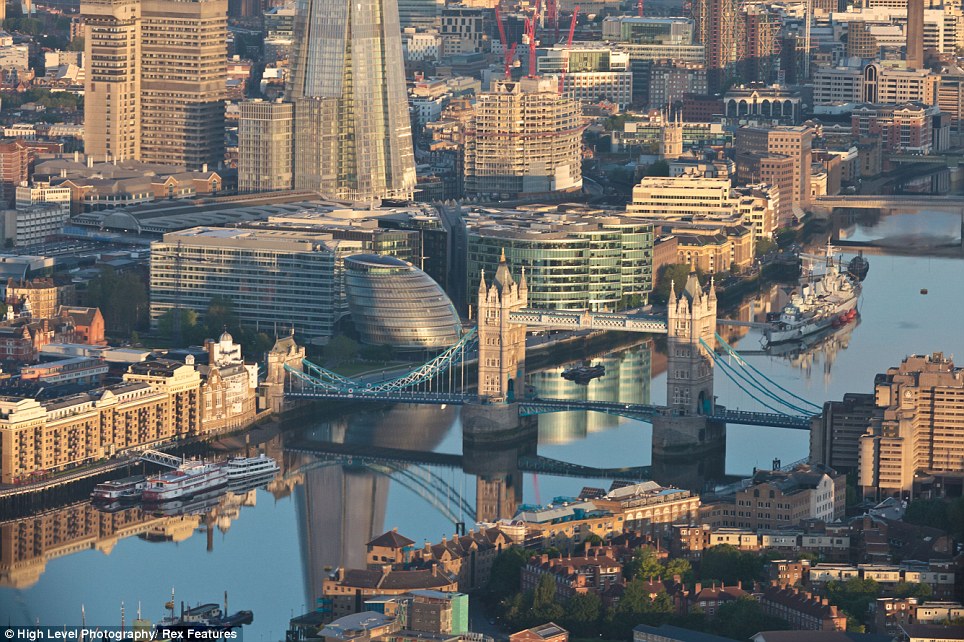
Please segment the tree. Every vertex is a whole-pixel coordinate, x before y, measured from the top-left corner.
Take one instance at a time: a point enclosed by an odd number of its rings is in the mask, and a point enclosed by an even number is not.
[[[344,335],[337,335],[331,339],[325,347],[324,351],[325,357],[336,363],[342,363],[354,360],[358,355],[359,351],[359,347],[358,343]]]
[[[684,288],[690,272],[694,271],[688,264],[674,264],[662,266],[657,274],[656,283],[652,295],[653,300],[661,302],[667,302],[669,295],[671,281],[674,285],[677,293],[680,293]],[[705,276],[702,270],[698,268],[695,271],[700,282],[704,282]]]
[[[562,618],[565,612],[561,604],[556,601],[556,588],[555,575],[548,573],[541,576],[533,593],[532,602],[532,618],[538,622],[554,621]]]
[[[930,585],[922,583],[918,583],[902,581],[896,584],[893,590],[896,597],[901,598],[907,598],[911,597],[923,600],[932,596],[932,589]]]
[[[238,316],[235,310],[234,302],[231,298],[221,295],[216,295],[211,298],[206,311],[204,319],[209,338],[217,338],[224,331],[235,331],[240,330]]]
[[[553,575],[547,573],[542,575],[539,580],[534,591],[532,605],[534,609],[538,609],[555,602],[555,596],[556,588]]]
[[[175,336],[175,321],[176,315],[180,315],[180,342],[184,344],[196,343],[192,340],[203,333],[203,327],[198,324],[198,320],[197,313],[189,309],[182,308],[167,310],[158,320],[157,328],[160,335],[173,342],[179,338]]]
[[[583,637],[590,637],[597,631],[602,613],[602,603],[600,597],[594,591],[575,595],[566,603],[566,613],[561,622],[574,636]]]
[[[754,581],[762,579],[763,569],[763,560],[760,556],[750,552],[743,552],[730,545],[720,545],[709,548],[704,552],[700,566],[700,577],[704,580],[717,580],[727,584],[736,585],[739,581],[750,587]]]
[[[499,553],[493,562],[486,588],[488,594],[500,597],[514,593],[520,589],[521,571],[529,559],[529,555],[521,547],[511,547]]]
[[[749,639],[756,633],[766,630],[786,630],[790,628],[786,621],[776,617],[765,614],[759,602],[751,596],[745,595],[734,601],[722,605],[719,609],[713,627],[713,632],[723,636],[741,640]]]
[[[774,250],[777,246],[774,240],[765,238],[761,238],[757,240],[755,247],[755,256],[762,256]]]
[[[661,563],[657,554],[652,548],[646,547],[641,547],[634,551],[632,560],[628,563],[624,565],[623,572],[627,580],[631,580],[638,577],[647,580],[654,578],[662,577],[665,569]]]
[[[82,37],[76,37],[68,44],[67,51],[81,52],[85,50],[85,39]]]
[[[96,277],[89,282],[86,293],[87,306],[100,308],[105,321],[105,329],[109,333],[128,338],[135,329],[143,329],[147,327],[149,305],[146,286],[141,277],[132,272],[119,273],[107,267]]]
[[[657,160],[648,167],[646,171],[646,177],[669,177],[669,164],[664,160]]]
[[[684,583],[688,583],[692,582],[694,575],[691,563],[686,558],[674,558],[666,562],[664,576],[666,578],[672,578],[679,575]]]
[[[877,582],[871,579],[862,579],[854,577],[844,581],[832,581],[828,583],[827,588],[828,598],[830,603],[837,606],[848,615],[866,623],[870,604],[880,595],[880,588]]]

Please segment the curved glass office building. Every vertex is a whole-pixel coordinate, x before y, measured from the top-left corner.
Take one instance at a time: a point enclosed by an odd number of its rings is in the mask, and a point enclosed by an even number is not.
[[[371,345],[386,345],[406,349],[440,349],[449,347],[458,342],[461,335],[461,324],[453,304],[440,286],[423,271],[396,257],[372,254],[359,254],[344,258],[345,282],[349,310],[362,342]]]

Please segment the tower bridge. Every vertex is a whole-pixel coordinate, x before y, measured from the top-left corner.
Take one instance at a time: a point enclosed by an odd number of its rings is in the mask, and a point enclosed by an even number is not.
[[[653,426],[653,456],[667,461],[677,456],[689,462],[703,453],[724,448],[727,423],[795,429],[809,429],[812,416],[820,413],[820,407],[792,394],[749,365],[717,333],[717,296],[713,281],[705,291],[692,273],[679,295],[672,285],[666,317],[659,317],[634,311],[626,313],[553,311],[528,308],[528,287],[524,270],[516,282],[503,256],[490,282],[483,272],[477,291],[477,327],[467,332],[459,343],[430,361],[398,377],[378,382],[353,380],[306,361],[284,364],[285,395],[298,399],[341,399],[356,402],[389,402],[443,404],[470,404],[484,414],[486,407],[496,411],[500,421],[504,421],[506,407],[517,408],[516,417],[574,410],[596,411],[650,422]],[[525,362],[526,332],[529,327],[637,332],[667,335],[667,402],[665,406],[535,398],[525,396]],[[751,397],[773,412],[731,410],[719,403],[714,393],[715,365]],[[466,354],[477,344],[477,394],[467,394],[465,367]]]

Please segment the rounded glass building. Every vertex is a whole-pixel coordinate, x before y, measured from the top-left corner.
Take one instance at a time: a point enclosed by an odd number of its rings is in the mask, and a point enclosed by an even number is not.
[[[405,349],[443,349],[457,343],[461,336],[461,324],[453,304],[441,287],[423,271],[396,257],[372,254],[361,254],[344,257],[346,291],[349,309],[356,329],[363,344],[384,345]]]

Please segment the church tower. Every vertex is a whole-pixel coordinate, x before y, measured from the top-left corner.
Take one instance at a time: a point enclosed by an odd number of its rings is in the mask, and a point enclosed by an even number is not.
[[[672,160],[679,159],[683,154],[683,126],[679,116],[674,120],[667,114],[664,115],[662,133],[660,144],[660,158],[664,160]]]
[[[699,283],[696,274],[691,272],[681,295],[677,299],[675,285],[671,284],[667,313],[668,351],[667,384],[667,404],[675,413],[685,416],[712,415],[714,408],[712,356],[700,340],[712,349],[715,345],[715,337],[717,314],[717,301],[714,283],[711,279],[709,291],[705,293]]]
[[[509,313],[526,307],[528,294],[524,270],[518,284],[512,278],[503,252],[492,283],[487,288],[484,271],[481,277],[478,292],[478,306],[479,372],[478,393],[481,398],[493,401],[512,401],[523,396],[524,391],[525,344],[526,330],[525,324],[509,324]]]

